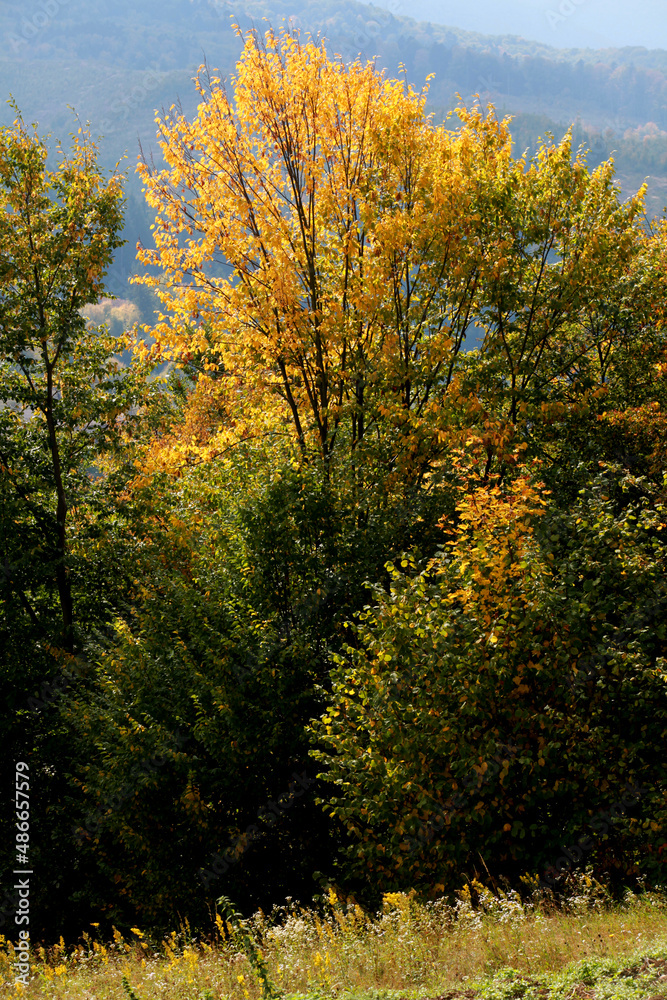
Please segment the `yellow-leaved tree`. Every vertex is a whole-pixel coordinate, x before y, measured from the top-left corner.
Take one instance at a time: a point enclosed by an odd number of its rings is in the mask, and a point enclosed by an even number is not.
[[[329,470],[335,453],[351,455],[359,468],[372,452],[400,476],[422,476],[451,444],[476,444],[488,475],[494,459],[509,459],[544,405],[571,404],[572,385],[591,393],[609,377],[610,345],[628,329],[654,320],[655,295],[632,298],[638,270],[656,272],[653,245],[640,227],[641,194],[621,206],[610,162],[589,173],[582,153],[573,157],[569,134],[558,146],[545,141],[532,161],[512,158],[509,124],[477,109],[460,109],[458,129],[434,125],[425,111],[426,92],[384,77],[373,65],[330,58],[324,45],[269,31],[263,41],[250,31],[229,91],[215,78],[197,82],[202,100],[192,123],[174,108],[158,121],[166,169],[140,164],[149,203],[157,210],[154,249],[139,248],[139,260],[158,269],[140,279],[158,288],[166,310],[153,331],[161,355],[184,363],[195,358],[205,373],[191,403],[190,429],[164,442],[180,456],[189,449],[205,460],[231,440],[275,432],[294,438],[303,454],[319,454]],[[478,336],[480,351],[467,354],[466,338]]]
[[[507,128],[473,117],[465,137],[433,129],[424,113],[425,97],[400,82],[385,80],[372,65],[345,65],[329,58],[324,47],[268,32],[264,47],[249,33],[233,85],[233,98],[213,79],[192,123],[177,115],[159,121],[167,170],[155,174],[142,164],[149,202],[159,210],[154,250],[141,249],[140,259],[167,271],[169,288],[161,294],[169,311],[154,331],[166,354],[181,359],[199,350],[220,367],[236,422],[242,412],[252,426],[267,409],[275,420],[290,422],[301,450],[316,449],[327,463],[342,438],[352,451],[384,420],[405,429],[424,414],[434,395],[452,377],[452,364],[469,324],[476,278],[469,216],[471,163],[466,164],[460,148],[475,141],[491,157],[509,155]]]

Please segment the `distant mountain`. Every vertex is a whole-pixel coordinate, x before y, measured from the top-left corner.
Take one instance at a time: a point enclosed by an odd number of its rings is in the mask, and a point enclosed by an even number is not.
[[[551,130],[559,137],[572,122],[576,123],[576,140],[590,146],[592,164],[616,150],[619,178],[628,194],[650,175],[650,209],[655,215],[667,202],[667,52],[633,48],[603,50],[559,49],[515,36],[491,36],[445,25],[421,23],[401,15],[408,12],[407,0],[387,0],[396,10],[344,0],[113,0],[28,0],[27,4],[5,0],[0,7],[0,93],[13,94],[27,121],[39,121],[40,130],[64,138],[76,125],[68,104],[104,138],[101,148],[104,160],[111,165],[127,150],[129,167],[135,163],[140,141],[146,151],[156,150],[154,109],[180,101],[186,114],[195,114],[198,99],[191,80],[203,59],[226,75],[232,72],[242,44],[231,28],[232,22],[261,29],[288,21],[303,34],[325,35],[328,48],[347,59],[376,57],[377,64],[395,76],[401,63],[410,82],[421,88],[428,73],[436,73],[429,89],[429,105],[440,121],[457,103],[457,92],[467,104],[477,96],[516,116],[513,127],[518,152],[534,147],[537,136]],[[119,291],[133,265],[136,238],[149,239],[150,216],[133,172],[129,180],[128,246],[119,253],[111,280]],[[453,18],[466,14],[462,6],[438,2],[436,9]],[[563,0],[583,16],[585,3],[595,10],[596,0]],[[417,13],[433,0],[414,0],[408,11]],[[490,0],[474,0],[478,7],[493,12]],[[13,110],[4,107],[0,120],[12,121]],[[507,8],[529,7],[526,1],[513,0]],[[638,6],[645,11],[653,0],[646,0]]]
[[[667,13],[663,0],[589,0],[468,0],[464,5],[456,0],[376,0],[378,6],[386,8],[395,14],[440,24],[456,23],[459,27],[489,35],[512,34],[560,48],[591,47],[598,49],[614,47],[641,46],[648,48],[667,48]]]
[[[140,110],[179,96],[190,107],[196,98],[189,79],[203,60],[229,74],[241,47],[230,26],[234,19],[243,26],[276,26],[287,20],[305,33],[324,34],[330,47],[347,58],[376,56],[389,73],[396,73],[401,62],[411,81],[419,86],[429,72],[437,74],[430,88],[430,101],[445,108],[453,105],[457,91],[467,101],[477,92],[522,112],[546,114],[555,121],[567,123],[579,118],[593,127],[621,132],[650,122],[667,131],[667,51],[638,49],[562,50],[512,36],[490,36],[396,16],[383,8],[347,0],[149,0],[134,4],[127,0],[32,0],[27,4],[5,1],[0,8],[0,37],[4,41],[0,72],[0,85],[5,92],[11,90],[26,113],[57,129],[67,124],[66,103],[75,105],[81,116],[103,124],[107,133],[126,132],[127,124],[146,120]],[[509,8],[526,6],[525,0],[513,0]],[[387,0],[403,9],[408,0]],[[482,7],[492,9],[487,0],[477,0]],[[561,6],[574,5],[575,0],[562,0]]]

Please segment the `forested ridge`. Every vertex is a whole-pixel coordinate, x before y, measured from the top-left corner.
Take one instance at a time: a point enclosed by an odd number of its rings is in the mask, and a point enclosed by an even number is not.
[[[335,889],[373,907],[384,893],[414,890],[425,899],[453,892],[466,883],[560,892],[565,872],[585,866],[613,892],[665,883],[667,615],[665,472],[667,229],[646,219],[644,189],[623,200],[610,162],[590,165],[571,131],[520,156],[508,120],[479,104],[460,105],[443,125],[428,115],[427,91],[288,32],[240,33],[241,54],[231,84],[202,70],[191,98],[158,114],[160,156],[138,165],[151,229],[137,247],[137,284],[160,303],[151,325],[127,328],[131,307],[107,330],[107,275],[124,236],[124,178],[105,168],[91,132],[82,126],[56,157],[19,112],[0,132],[0,409],[2,742],[8,760],[27,761],[31,777],[30,852],[34,872],[31,937],[76,936],[89,922],[163,931],[181,920],[206,928],[215,898],[225,894],[244,911]],[[2,813],[4,885],[12,885],[14,815]],[[11,921],[16,899],[9,887],[0,910]]]
[[[284,20],[305,33],[325,36],[330,49],[348,59],[377,57],[378,67],[395,76],[401,63],[411,83],[419,88],[430,72],[429,108],[439,121],[456,106],[457,92],[468,105],[477,94],[514,118],[512,128],[518,156],[550,130],[558,139],[576,122],[575,142],[589,146],[595,164],[615,155],[618,178],[627,197],[649,179],[647,206],[650,216],[659,215],[667,202],[667,63],[664,51],[630,48],[603,50],[554,48],[514,36],[486,35],[409,19],[405,5],[394,5],[394,12],[348,0],[329,0],[319,3],[248,0],[242,4],[219,0],[174,0],[170,3],[43,0],[29,4],[7,2],[0,11],[0,34],[5,41],[0,68],[0,89],[14,96],[28,121],[38,120],[43,131],[64,137],[74,125],[68,106],[74,106],[82,122],[90,121],[93,134],[106,137],[100,147],[102,163],[110,167],[127,152],[130,170],[126,222],[127,247],[119,249],[109,275],[109,286],[120,298],[130,296],[146,322],[152,318],[152,301],[125,283],[134,266],[134,244],[147,239],[150,221],[134,171],[140,140],[147,154],[160,155],[155,143],[154,111],[179,99],[188,115],[196,112],[196,97],[191,81],[203,60],[223,76],[231,74],[241,49],[230,25],[235,20],[244,28],[267,22],[277,29]],[[8,108],[3,121],[11,122],[12,112]]]

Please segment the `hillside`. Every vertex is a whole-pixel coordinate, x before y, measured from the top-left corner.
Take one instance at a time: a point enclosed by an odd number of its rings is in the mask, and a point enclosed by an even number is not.
[[[197,96],[191,80],[204,59],[224,75],[231,74],[241,45],[230,24],[279,27],[286,19],[302,32],[325,36],[331,49],[347,58],[375,58],[393,76],[403,64],[408,79],[420,88],[428,74],[435,74],[429,88],[429,104],[439,121],[457,104],[457,93],[468,104],[477,96],[515,118],[514,128],[518,152],[534,146],[537,136],[549,130],[559,137],[570,124],[577,122],[577,141],[590,146],[592,164],[616,152],[619,177],[624,193],[632,192],[649,176],[649,213],[659,215],[667,199],[667,51],[630,48],[605,50],[559,49],[515,36],[487,36],[453,27],[418,22],[402,15],[407,5],[392,3],[395,12],[349,0],[246,0],[240,4],[223,0],[146,0],[142,3],[71,0],[49,0],[43,4],[4,3],[0,11],[0,30],[6,42],[0,68],[0,92],[14,97],[26,120],[39,122],[40,130],[64,138],[75,125],[71,107],[103,137],[102,156],[110,166],[127,153],[130,173],[127,245],[119,254],[110,281],[115,292],[125,287],[125,278],[133,265],[135,239],[148,236],[150,220],[132,169],[141,143],[146,152],[156,152],[154,109],[180,102],[187,115],[195,112]],[[10,122],[14,112],[7,107],[1,120]]]
[[[537,40],[549,46],[601,48],[627,46],[659,46],[667,49],[667,27],[662,0],[641,0],[631,6],[622,0],[575,0],[564,5],[558,0],[539,2],[535,0],[503,0],[502,4],[492,0],[469,0],[464,6],[451,0],[412,0],[409,6],[404,0],[378,0],[379,5],[398,13],[410,14],[413,18],[444,23],[455,23],[460,26],[480,30],[480,24],[487,34],[510,32],[523,37]]]
[[[216,83],[198,122],[172,111],[161,128],[166,172],[140,171],[155,215],[151,221],[132,174],[124,252],[115,260],[110,301],[103,283],[124,228],[124,190],[83,128],[60,172],[46,169],[58,152],[21,117],[0,132],[3,198],[0,235],[0,739],[15,776],[11,808],[0,811],[0,987],[13,972],[26,996],[228,997],[232,1000],[441,997],[447,984],[415,974],[431,960],[452,964],[432,934],[480,929],[478,939],[455,938],[452,956],[474,951],[483,962],[456,971],[467,1000],[492,951],[499,965],[538,974],[540,939],[553,972],[557,935],[522,935],[558,910],[587,921],[566,931],[567,958],[578,958],[577,936],[605,959],[620,945],[617,980],[630,978],[622,936],[644,949],[667,878],[667,724],[667,377],[667,226],[643,227],[637,197],[620,206],[611,164],[592,172],[570,142],[512,159],[509,129],[478,106],[460,110],[458,129],[431,127],[452,105],[447,92],[432,107],[376,64],[349,62],[283,34],[249,32],[232,100]],[[195,108],[187,61],[199,40],[217,61],[214,31],[202,38],[195,5],[179,4],[163,23],[165,59],[141,70],[135,37],[150,21],[126,8],[112,64],[113,32],[62,37],[88,57],[64,55],[43,23],[45,54],[21,66],[34,105],[50,108],[70,85],[106,134],[105,157],[113,158],[137,136],[150,156],[153,105],[182,98],[185,112]],[[664,164],[664,129],[654,121],[596,130],[580,111],[571,137],[591,146],[590,164],[616,143],[623,184],[649,163]],[[150,291],[160,294],[163,315],[151,330],[155,352],[113,338],[151,310]],[[536,134],[565,128],[546,113],[519,111],[513,125],[517,152],[534,146]],[[313,899],[309,958],[281,928],[281,913],[304,924]],[[593,995],[578,978],[530,985],[534,996]],[[216,925],[237,986],[211,980]],[[137,234],[149,245],[138,251],[150,292],[125,287]],[[508,989],[485,983],[479,1000],[532,994],[503,977]],[[485,53],[442,43],[452,66]],[[611,901],[622,902],[617,925],[590,922]],[[336,955],[327,925],[353,950]],[[649,905],[623,926],[639,892]],[[566,80],[572,65],[544,61]],[[605,968],[604,997],[619,995]],[[599,977],[589,962],[584,984],[597,986]],[[499,110],[513,109],[500,88]]]

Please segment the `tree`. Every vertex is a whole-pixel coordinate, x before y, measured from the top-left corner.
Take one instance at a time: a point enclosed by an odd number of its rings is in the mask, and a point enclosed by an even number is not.
[[[113,356],[114,345],[94,331],[88,331],[81,310],[103,296],[103,276],[120,241],[123,217],[121,178],[115,174],[105,181],[96,166],[95,149],[88,136],[75,136],[68,156],[60,149],[61,161],[55,172],[47,169],[47,143],[28,131],[19,115],[13,125],[0,130],[0,185],[5,199],[0,224],[0,454],[5,511],[3,538],[6,599],[17,598],[33,629],[64,650],[72,653],[75,643],[75,614],[68,535],[70,520],[100,453],[118,443],[122,436],[121,414],[129,409],[128,385],[119,379],[120,366]],[[48,604],[51,580],[55,586],[61,622],[59,632],[54,635],[40,613],[42,603]],[[28,583],[25,576],[36,568],[38,583]]]
[[[477,109],[459,109],[460,128],[434,127],[424,112],[425,97],[398,81],[387,80],[372,66],[331,59],[323,46],[268,32],[263,45],[249,32],[233,84],[233,100],[216,79],[198,85],[203,100],[192,123],[176,111],[158,120],[166,168],[158,172],[140,164],[150,204],[156,208],[155,249],[140,248],[140,260],[161,270],[141,279],[157,287],[168,312],[154,330],[162,355],[181,361],[201,357],[204,375],[192,405],[215,396],[222,412],[206,441],[215,453],[244,436],[290,430],[304,457],[318,453],[329,472],[336,455],[353,455],[355,474],[372,478],[371,467],[418,481],[468,436],[482,444],[485,473],[512,456],[545,403],[579,406],[585,368],[592,392],[605,380],[598,361],[618,332],[608,306],[622,297],[622,284],[651,252],[651,239],[641,229],[642,193],[621,206],[609,162],[589,174],[582,151],[573,156],[571,133],[559,145],[544,141],[531,161],[512,159],[509,123]],[[634,299],[640,324],[662,299],[660,269],[652,267],[659,283],[647,297]],[[466,353],[466,337],[481,334],[478,354]],[[187,438],[172,459],[181,462]]]
[[[10,759],[27,761],[30,766],[35,866],[48,873],[35,891],[35,932],[56,908],[62,917],[61,900],[83,886],[90,874],[79,866],[70,831],[80,795],[66,779],[74,757],[72,734],[57,711],[62,694],[91,672],[84,658],[91,633],[105,626],[122,608],[128,573],[127,545],[120,531],[112,544],[104,544],[122,518],[119,495],[133,470],[132,438],[143,420],[147,372],[137,364],[127,369],[118,356],[128,342],[110,337],[104,327],[89,327],[81,311],[104,296],[104,273],[120,240],[123,217],[121,176],[104,177],[97,164],[95,147],[87,133],[74,134],[69,152],[59,148],[60,163],[49,169],[47,144],[17,116],[14,124],[0,129],[0,188],[3,198],[0,214],[0,514],[1,606],[0,737]],[[4,827],[3,867],[12,870],[11,831]],[[9,811],[2,822],[12,823]]]
[[[664,497],[652,483],[611,467],[592,476],[569,511],[551,506],[538,479],[525,473],[505,486],[482,484],[459,499],[460,526],[447,528],[441,554],[421,567],[408,557],[393,567],[390,593],[375,587],[374,601],[360,616],[334,677],[331,704],[313,733],[323,748],[312,751],[332,789],[321,802],[355,836],[344,866],[349,874],[366,881],[369,871],[387,887],[420,887],[426,893],[454,889],[463,876],[517,881],[523,875],[541,876],[561,859],[566,866],[588,854],[601,878],[623,884],[641,872],[662,881],[667,823],[664,794],[667,773],[658,749],[667,737],[666,610]],[[630,785],[639,790],[610,818],[610,809],[627,796]]]
[[[410,515],[376,538],[375,560],[368,562],[373,601],[333,676],[332,710],[311,732],[334,792],[322,801],[334,819],[360,838],[355,875],[411,880],[448,875],[486,847],[501,845],[505,873],[542,857],[554,809],[540,782],[544,698],[555,699],[547,736],[602,781],[586,752],[576,756],[585,713],[572,713],[567,671],[578,657],[592,656],[587,600],[569,602],[575,625],[561,615],[571,552],[556,573],[536,525],[545,490],[527,460],[539,459],[546,478],[566,481],[549,513],[569,524],[581,489],[598,490],[599,461],[612,461],[614,413],[638,398],[637,371],[642,371],[641,405],[656,403],[652,384],[664,353],[664,233],[643,230],[641,193],[621,205],[610,161],[591,173],[568,133],[561,142],[543,141],[532,159],[512,157],[509,123],[479,109],[459,109],[459,129],[435,128],[424,113],[424,96],[366,66],[329,58],[324,47],[269,32],[263,44],[250,32],[229,95],[213,78],[192,123],[175,111],[159,120],[166,170],[139,167],[157,215],[154,250],[139,248],[140,260],[162,272],[142,279],[157,288],[166,308],[155,329],[157,357],[169,358],[195,378],[181,421],[147,450],[145,468],[195,482],[197,465],[215,478],[218,459],[236,449],[257,459],[269,438],[268,453],[294,459],[305,495],[296,507],[318,506],[318,475],[327,486],[332,539],[340,525],[332,514],[355,507],[358,530],[398,509],[397,498],[411,498]],[[272,612],[292,629],[286,649],[312,662],[341,652],[341,624],[353,606],[332,607],[332,639],[320,646],[292,615],[295,600],[314,580],[303,558],[308,531],[294,539],[270,501],[254,526],[264,548],[247,561],[254,580],[274,590]],[[511,782],[501,829],[488,802],[478,798],[455,819],[457,836],[402,862],[404,847],[449,799],[461,774],[483,773],[489,755]],[[611,755],[619,777],[614,680],[605,688],[596,753]],[[583,541],[586,565],[576,575],[587,581],[599,559],[609,589],[617,566],[604,561],[606,543]],[[658,697],[661,685],[640,657],[661,657],[656,649],[630,655],[628,690],[634,691],[635,666]],[[427,562],[414,580],[396,571],[396,553],[416,547]],[[437,502],[455,549],[436,555],[433,508]],[[550,758],[559,807],[575,786]],[[533,687],[522,679],[537,636],[540,650]],[[521,776],[505,753],[519,745],[528,764]],[[645,764],[646,745],[638,738],[633,763],[637,775]],[[609,536],[629,530],[622,505]],[[584,815],[581,797],[567,820],[574,825]],[[659,447],[661,427],[655,420],[646,432]],[[616,642],[619,624],[609,616],[607,635]],[[336,557],[326,568],[334,580],[342,568]],[[498,797],[497,781],[484,792]]]
[[[97,652],[96,682],[72,696],[63,710],[79,747],[72,781],[83,788],[88,808],[77,833],[82,853],[99,871],[95,903],[107,920],[141,921],[164,928],[181,915],[199,923],[225,884],[242,906],[270,906],[276,895],[313,892],[312,870],[328,861],[327,823],[309,791],[286,811],[265,815],[309,764],[306,721],[323,706],[315,684],[326,679],[328,645],[337,628],[337,609],[343,610],[362,580],[341,581],[340,563],[348,569],[350,540],[342,537],[340,518],[328,490],[270,454],[247,448],[234,452],[233,457],[190,470],[175,483],[171,478],[150,484],[151,503],[133,492],[143,517],[129,518],[128,530],[136,535],[138,558],[129,594],[133,612],[117,624],[114,639]],[[360,578],[364,565],[360,558],[347,572]],[[250,826],[255,832],[246,845],[239,840]],[[159,767],[149,764],[155,754],[162,758]],[[230,845],[241,844],[237,858]]]
[[[468,269],[453,277],[450,267],[465,239],[465,181],[455,163],[453,139],[429,129],[423,110],[425,96],[356,63],[348,67],[329,59],[324,48],[268,33],[263,51],[252,34],[248,35],[234,86],[235,107],[214,78],[195,122],[167,117],[160,125],[167,170],[154,175],[145,163],[141,168],[150,203],[159,209],[155,251],[141,249],[140,260],[166,270],[170,287],[160,293],[172,314],[155,328],[155,335],[179,357],[201,350],[225,376],[230,401],[242,390],[251,423],[269,400],[279,425],[290,424],[303,454],[313,449],[329,464],[339,440],[352,452],[377,431],[382,408],[420,411],[427,403],[466,334],[473,281]],[[489,126],[488,145],[494,149],[501,141]],[[220,277],[220,266],[230,263],[233,275]]]

